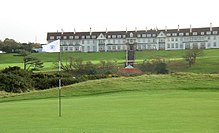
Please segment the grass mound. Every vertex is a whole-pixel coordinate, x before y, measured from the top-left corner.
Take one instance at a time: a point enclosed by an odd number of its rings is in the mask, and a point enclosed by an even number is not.
[[[173,73],[175,74],[161,75],[145,75],[134,77],[125,77],[108,79],[94,80],[80,83],[68,86],[62,87],[62,97],[82,96],[89,95],[94,95],[107,93],[111,93],[129,91],[136,91],[159,90],[201,90],[199,89],[206,90],[210,90],[219,91],[219,74],[205,74],[183,73]],[[16,94],[0,93],[0,102],[15,100],[41,99],[49,98],[53,98],[57,97],[57,88],[41,91],[34,91],[22,94]]]

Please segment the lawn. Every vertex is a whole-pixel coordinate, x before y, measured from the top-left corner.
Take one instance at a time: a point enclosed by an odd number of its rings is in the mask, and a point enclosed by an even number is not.
[[[175,66],[170,66],[171,70],[172,68],[174,69],[169,71],[191,72],[200,73],[219,73],[219,62],[218,64],[219,56],[219,49],[209,49],[204,51],[204,56],[198,58],[197,63],[191,68],[186,68],[185,63],[183,65],[179,64]],[[69,56],[74,57],[81,58],[85,61],[92,61],[93,63],[97,63],[102,60],[109,60],[116,61],[120,64],[123,64],[125,61],[125,53],[124,51],[122,52],[109,52],[87,53],[83,53],[65,52],[61,53],[63,63],[65,63]],[[136,51],[136,62],[141,64],[144,59],[150,59],[155,57],[159,57],[164,58],[168,61],[171,60],[183,60],[182,56],[185,54],[185,50],[180,50],[164,51],[151,50],[147,51]],[[44,67],[42,71],[50,70],[54,70],[55,68],[55,63],[57,63],[58,57],[58,53],[33,53],[32,56],[37,57],[44,62]],[[18,66],[23,67],[22,58],[23,57],[18,56],[14,56],[14,54],[0,54],[0,69],[3,69],[9,66]]]
[[[191,133],[217,133],[219,130],[219,117],[218,113],[219,107],[219,75],[215,74],[194,74],[176,73],[178,74],[160,75],[144,75],[136,77],[127,77],[97,80],[84,82],[68,86],[62,88],[62,118],[58,117],[58,107],[57,90],[55,88],[43,91],[35,91],[19,95],[2,93],[0,99],[0,117],[1,115],[0,127],[1,133],[42,133],[46,132],[57,133],[61,132],[66,133],[72,132],[79,133],[109,133],[113,132],[126,133],[140,132],[155,133],[161,133],[165,132],[170,133],[182,132]]]
[[[62,98],[62,117],[58,118],[58,103],[57,99],[47,99],[33,100],[17,101],[2,103],[0,103],[0,114],[1,118],[0,125],[1,133],[60,133],[67,133],[71,132],[78,133],[126,133],[140,132],[151,133],[161,133],[165,132],[170,133],[182,132],[191,133],[217,133],[219,130],[219,117],[218,113],[219,107],[219,91],[200,91],[172,90],[165,91],[159,90],[149,90],[151,91],[131,92],[126,92],[111,94]]]

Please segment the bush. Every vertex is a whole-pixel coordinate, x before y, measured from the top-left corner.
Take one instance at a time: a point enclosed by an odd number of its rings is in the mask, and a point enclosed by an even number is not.
[[[0,90],[3,91],[3,90],[7,92],[11,92],[18,93],[29,91],[31,88],[32,90],[32,87],[31,82],[26,79],[23,77],[13,74],[9,73],[10,74],[1,73],[0,76]]]
[[[167,66],[168,65],[164,62],[166,61],[160,58],[155,58],[151,60],[144,60],[142,64],[139,65],[139,69],[144,72],[147,72],[159,74],[164,74],[168,73]]]

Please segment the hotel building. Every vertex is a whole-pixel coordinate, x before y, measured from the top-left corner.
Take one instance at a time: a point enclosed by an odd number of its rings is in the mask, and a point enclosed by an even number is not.
[[[124,30],[126,31],[110,31],[94,32],[90,30],[89,32],[62,32],[64,33],[58,32],[47,32],[47,39],[48,43],[58,39],[62,40],[61,41],[61,51],[66,52],[96,52],[119,51],[123,51],[127,49],[127,44],[131,44],[135,43],[136,47],[136,50],[150,50],[154,49],[159,50],[173,50],[190,49],[196,47],[202,49],[219,48],[219,27],[212,27],[211,23],[209,27],[195,28],[191,28],[193,27],[181,29],[179,27],[176,29],[168,29],[166,28],[162,30],[154,29],[147,30],[147,28],[144,30],[137,30],[137,28],[132,31]]]

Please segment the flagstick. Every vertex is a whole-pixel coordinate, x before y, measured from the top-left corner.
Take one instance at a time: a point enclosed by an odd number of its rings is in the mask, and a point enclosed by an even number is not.
[[[59,117],[61,117],[61,51],[60,49],[59,53],[58,57],[59,55],[58,61],[59,59],[58,63],[59,61],[59,66],[58,70],[59,74],[59,87],[58,92],[59,106]],[[61,44],[61,41],[60,42]]]

